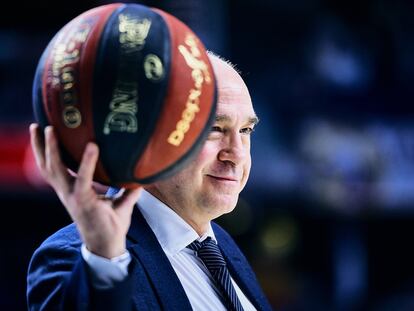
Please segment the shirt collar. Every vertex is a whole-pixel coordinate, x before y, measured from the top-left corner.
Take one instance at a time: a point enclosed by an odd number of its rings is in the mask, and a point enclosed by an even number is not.
[[[162,202],[157,198],[147,191],[143,189],[138,200],[138,207],[151,228],[164,251],[172,255],[173,255],[186,248],[186,246],[196,240],[202,241],[208,237],[210,237],[217,243],[215,236],[210,223],[209,223],[207,231],[201,238],[194,229],[172,209]]]

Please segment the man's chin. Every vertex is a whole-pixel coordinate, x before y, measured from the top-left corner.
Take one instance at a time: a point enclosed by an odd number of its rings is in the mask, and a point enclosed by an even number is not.
[[[216,215],[215,219],[216,218],[221,216],[221,215],[229,213],[233,211],[236,206],[238,200],[238,196],[230,195],[221,195],[218,197],[214,198],[211,202],[211,207]]]

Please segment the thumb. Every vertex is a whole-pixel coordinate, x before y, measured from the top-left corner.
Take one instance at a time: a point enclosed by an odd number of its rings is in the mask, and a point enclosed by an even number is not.
[[[114,203],[115,208],[114,210],[117,215],[122,218],[129,217],[131,216],[134,207],[142,191],[142,187],[137,187],[139,188],[131,189],[126,189],[119,198],[118,197]]]

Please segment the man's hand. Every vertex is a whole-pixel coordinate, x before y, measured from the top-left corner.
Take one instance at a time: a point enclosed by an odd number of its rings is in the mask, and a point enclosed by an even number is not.
[[[126,235],[130,224],[132,211],[141,189],[127,190],[115,199],[101,198],[93,188],[93,176],[100,151],[95,143],[87,143],[76,177],[71,176],[61,160],[56,137],[51,126],[46,127],[43,137],[38,124],[30,124],[31,143],[37,164],[43,177],[53,188],[75,223],[88,250],[97,255],[108,258],[119,256],[125,252],[126,244]]]

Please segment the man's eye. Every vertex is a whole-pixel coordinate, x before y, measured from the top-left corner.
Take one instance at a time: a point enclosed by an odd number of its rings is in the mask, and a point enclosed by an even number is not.
[[[220,132],[223,130],[218,126],[212,126],[211,131],[214,132]]]
[[[251,134],[254,130],[254,128],[250,127],[246,127],[248,128],[244,128],[239,131],[243,134],[247,134],[247,135]]]

